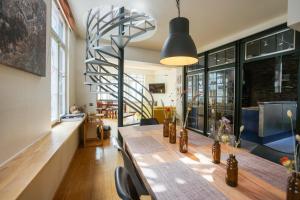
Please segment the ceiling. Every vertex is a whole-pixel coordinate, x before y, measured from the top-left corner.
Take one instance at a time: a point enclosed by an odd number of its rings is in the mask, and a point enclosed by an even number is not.
[[[281,20],[286,19],[287,9],[287,0],[181,0],[181,15],[188,18],[190,21],[190,33],[198,49],[225,38],[229,38],[230,36],[244,31],[260,24],[265,24],[275,18],[280,18]],[[75,19],[80,37],[85,38],[85,28],[87,12],[91,8],[111,5],[120,6],[124,6],[128,8],[136,9],[152,16],[157,20],[157,29],[153,37],[144,41],[130,43],[131,46],[154,50],[160,50],[168,34],[168,24],[171,19],[177,16],[175,0],[68,0]]]

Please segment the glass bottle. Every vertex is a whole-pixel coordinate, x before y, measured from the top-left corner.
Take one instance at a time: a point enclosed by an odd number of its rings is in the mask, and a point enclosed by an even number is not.
[[[181,153],[187,153],[188,151],[188,134],[187,129],[183,128],[180,130],[179,149]]]
[[[232,187],[236,187],[238,184],[238,162],[233,154],[229,154],[229,158],[227,160],[227,164],[226,168],[227,172],[226,175],[225,180],[227,184],[228,185]]]
[[[170,120],[167,118],[164,119],[163,128],[163,136],[165,137],[169,137],[169,126]]]
[[[169,141],[171,144],[175,144],[176,142],[176,121],[174,122],[169,123]]]
[[[289,176],[288,180],[287,189],[287,195],[286,199],[289,200],[299,200],[300,198],[300,173],[294,172]]]
[[[219,141],[215,140],[214,144],[212,146],[212,162],[216,164],[219,164],[220,163],[221,149]]]

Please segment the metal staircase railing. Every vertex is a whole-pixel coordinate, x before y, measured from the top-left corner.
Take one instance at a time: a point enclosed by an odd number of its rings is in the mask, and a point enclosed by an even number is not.
[[[123,49],[130,41],[138,38],[144,34],[155,29],[154,20],[143,13],[139,13],[129,10],[111,7],[108,12],[100,9],[91,9],[88,14],[87,22],[86,43],[86,58],[85,62],[86,66],[85,74],[85,83],[83,84],[90,86],[90,91],[101,94],[108,94],[118,100],[118,96],[119,66],[119,61],[123,58],[120,53],[120,49]],[[142,84],[129,75],[125,73],[123,73],[124,78],[129,79],[141,87],[141,91],[139,91],[126,82],[123,82],[123,98],[124,104],[131,108],[135,112],[139,113],[142,118],[151,118],[153,115],[153,97],[149,90]],[[109,43],[104,43],[105,39],[109,41]]]

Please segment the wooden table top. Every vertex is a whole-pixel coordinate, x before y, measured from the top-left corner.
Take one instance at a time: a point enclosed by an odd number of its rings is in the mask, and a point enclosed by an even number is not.
[[[135,126],[118,128],[123,138],[124,146],[132,158],[135,165],[143,180],[147,189],[153,198],[158,200],[167,199],[177,200],[192,199],[210,199],[214,200],[218,199],[248,200],[246,199],[261,199],[268,200],[285,199],[286,195],[285,191],[287,182],[288,174],[286,170],[283,166],[277,164],[256,156],[243,149],[235,149],[221,144],[222,153],[220,165],[211,163],[211,148],[213,140],[192,131],[188,132],[189,140],[189,152],[184,154],[179,152],[178,137],[176,144],[169,144],[169,138],[163,138],[163,125],[154,125],[152,126]],[[226,166],[226,162],[229,152],[235,154],[238,161],[239,169],[238,186],[234,188],[229,186],[225,182]],[[177,129],[177,135],[179,135],[179,129]]]

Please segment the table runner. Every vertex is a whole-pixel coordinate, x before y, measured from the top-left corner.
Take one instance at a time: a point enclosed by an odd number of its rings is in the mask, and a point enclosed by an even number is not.
[[[140,154],[144,154],[157,152],[164,151],[166,150],[164,146],[150,136],[140,136],[142,137],[137,137],[127,138],[126,140],[127,144],[131,147],[131,151],[134,153],[137,152]]]
[[[170,200],[174,199],[187,200],[199,200],[203,199],[208,200],[223,200],[228,199],[204,178],[198,175],[192,170],[181,162],[179,161],[175,161],[173,162],[165,163],[141,168],[144,176],[152,180],[149,183],[153,191],[158,199],[163,199]],[[173,191],[171,193],[166,191]],[[155,174],[152,173],[155,172]]]

